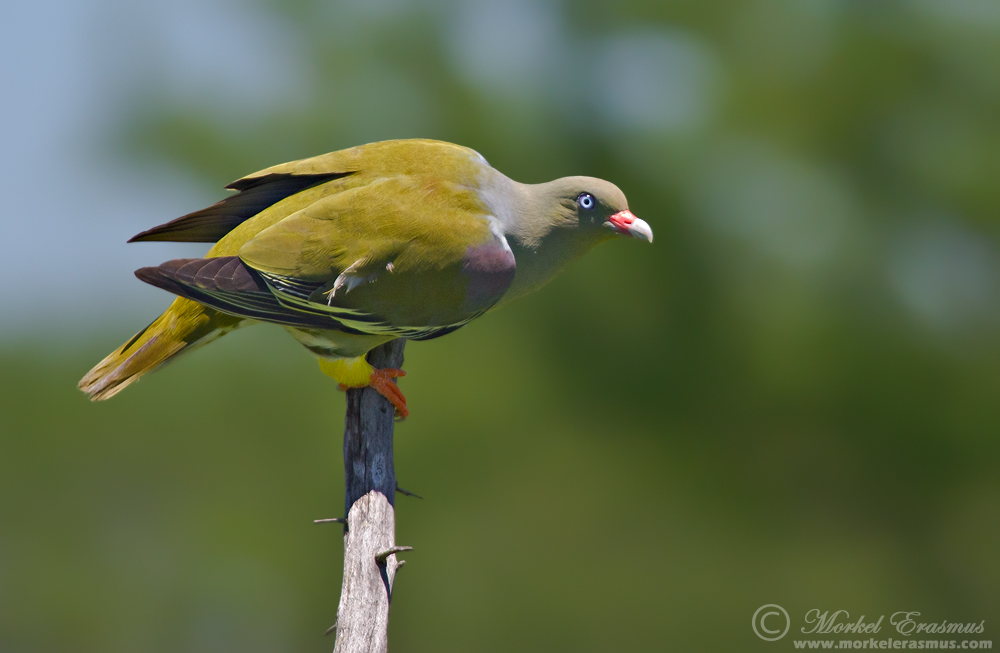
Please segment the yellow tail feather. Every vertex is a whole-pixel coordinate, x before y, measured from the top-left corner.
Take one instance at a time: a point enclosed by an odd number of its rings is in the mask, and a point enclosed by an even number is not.
[[[177,298],[163,314],[121,347],[110,354],[85,375],[78,385],[93,401],[104,400],[113,396],[148,372],[156,368],[182,352],[201,346],[240,326],[245,320],[219,312],[187,299]]]

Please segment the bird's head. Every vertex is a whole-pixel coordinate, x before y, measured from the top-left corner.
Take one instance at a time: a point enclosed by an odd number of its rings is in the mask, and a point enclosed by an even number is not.
[[[593,177],[576,176],[563,178],[536,186],[537,191],[545,196],[547,204],[556,210],[550,214],[545,227],[560,229],[570,228],[579,233],[581,237],[599,241],[618,235],[644,239],[651,243],[654,236],[648,223],[631,213],[624,193],[612,183]]]
[[[514,203],[497,202],[501,209],[493,214],[511,216],[503,225],[516,257],[517,269],[513,284],[504,296],[506,301],[541,287],[566,265],[603,242],[621,236],[643,239],[651,243],[653,239],[652,230],[648,224],[631,213],[624,193],[612,183],[594,177],[574,176],[539,184],[528,185],[512,183]]]
[[[561,203],[570,212],[575,214],[581,228],[597,228],[616,235],[621,235],[653,241],[653,233],[648,223],[631,213],[624,193],[615,185],[602,179],[587,177],[568,177],[558,181]]]

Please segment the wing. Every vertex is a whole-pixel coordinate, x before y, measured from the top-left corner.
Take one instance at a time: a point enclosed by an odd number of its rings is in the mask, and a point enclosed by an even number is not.
[[[474,175],[476,165],[486,165],[485,159],[473,150],[445,142],[415,139],[374,143],[275,166],[252,174],[231,183],[226,187],[238,193],[213,205],[137,234],[130,241],[216,242],[246,221],[285,199],[331,181],[357,175],[358,179],[350,179],[304,198],[305,204],[326,193],[334,193],[346,188],[363,185],[377,177],[446,171],[462,176]],[[294,203],[286,209],[285,215],[300,209],[300,203]]]
[[[407,330],[406,338],[433,337],[425,329],[456,328],[488,309],[504,294],[514,275],[514,258],[502,234],[474,189],[430,175],[410,175],[379,179],[371,184],[326,197],[257,234],[238,251],[241,259],[261,274],[278,297],[287,305],[339,315],[341,311],[362,312],[375,316],[392,330]],[[299,284],[320,284],[308,294]]]
[[[285,309],[271,292],[265,282],[236,256],[201,259],[180,259],[168,261],[159,266],[142,268],[134,272],[139,279],[178,295],[212,307],[228,314],[290,326],[328,328],[329,320],[310,319],[308,315]]]
[[[142,280],[230,314],[292,326],[417,339],[434,338],[461,327],[494,305],[510,285],[516,268],[512,252],[473,190],[429,176],[402,176],[382,180],[321,199],[259,233],[241,248],[238,256],[180,260],[136,272]]]
[[[508,245],[474,189],[433,175],[403,175],[381,179],[322,199],[257,234],[238,251],[242,261],[259,273],[283,305],[310,312],[323,312],[348,327],[368,333],[388,334],[423,340],[454,330],[484,312],[499,300],[513,279],[515,262]]]
[[[325,173],[296,175],[290,174],[270,174],[250,180],[238,180],[227,187],[240,192],[206,208],[186,215],[138,234],[128,241],[216,242],[245,221],[280,201],[313,186],[347,176],[350,172]]]
[[[134,272],[139,279],[183,297],[206,305],[228,314],[292,327],[341,331],[354,334],[368,333],[338,320],[326,312],[285,306],[272,291],[264,279],[235,256],[198,259],[179,259],[166,262],[159,266],[142,268]],[[344,316],[350,318],[350,323],[363,325],[374,320],[371,316],[350,314],[345,311]]]
[[[243,185],[253,184],[260,180],[276,175],[283,176],[295,176],[350,172],[354,171],[371,178],[401,175],[428,174],[445,174],[453,177],[475,173],[471,168],[488,165],[484,157],[474,150],[447,142],[424,139],[404,139],[371,143],[300,160],[277,165],[252,174],[230,184],[229,188],[241,190]]]

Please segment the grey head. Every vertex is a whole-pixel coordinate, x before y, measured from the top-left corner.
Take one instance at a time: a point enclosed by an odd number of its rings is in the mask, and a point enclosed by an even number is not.
[[[536,204],[522,215],[525,229],[516,235],[529,247],[536,242],[542,240],[554,230],[567,229],[579,232],[575,237],[585,240],[596,240],[595,244],[619,235],[641,238],[651,242],[653,235],[649,224],[630,213],[625,195],[616,185],[601,179],[582,176],[563,177],[547,183],[527,187],[528,202]]]
[[[540,184],[529,185],[510,182],[509,196],[513,201],[505,206],[506,214],[501,221],[516,260],[515,278],[502,303],[536,289],[545,284],[566,265],[601,243],[618,236],[627,236],[653,242],[653,233],[648,224],[631,213],[624,193],[612,183],[594,177],[571,176]]]

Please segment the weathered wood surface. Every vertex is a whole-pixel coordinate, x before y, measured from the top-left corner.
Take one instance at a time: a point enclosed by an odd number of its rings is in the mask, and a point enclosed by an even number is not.
[[[348,515],[348,531],[345,536],[344,573],[341,598],[338,610],[336,653],[384,653],[387,649],[387,630],[392,587],[396,572],[402,563],[396,554],[403,548],[394,546],[394,510],[383,493],[373,490],[354,503]]]
[[[384,653],[387,649],[388,614],[396,571],[403,564],[395,554],[409,548],[395,546],[394,515],[394,499],[396,488],[393,453],[394,407],[373,388],[347,390],[347,410],[344,435],[345,501],[346,516],[343,583],[337,618],[337,638],[334,653]],[[400,339],[377,348],[369,354],[369,361],[377,368],[401,368],[405,341]]]

